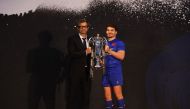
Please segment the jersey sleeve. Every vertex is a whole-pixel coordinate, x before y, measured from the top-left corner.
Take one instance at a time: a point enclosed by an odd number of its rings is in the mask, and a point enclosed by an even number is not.
[[[125,52],[125,42],[124,44],[121,40],[120,42],[119,40],[117,50],[119,51],[120,50],[124,50]]]

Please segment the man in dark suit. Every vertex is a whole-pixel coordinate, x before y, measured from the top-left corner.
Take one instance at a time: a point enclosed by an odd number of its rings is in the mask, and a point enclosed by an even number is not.
[[[78,28],[77,28],[79,33],[69,37],[68,42],[68,51],[70,59],[70,69],[69,80],[69,84],[68,84],[70,89],[69,90],[68,109],[89,109],[89,99],[91,83],[90,76],[90,59],[91,49],[88,44],[87,35],[87,31],[88,33],[89,26],[88,22],[84,19],[81,19],[78,23]]]

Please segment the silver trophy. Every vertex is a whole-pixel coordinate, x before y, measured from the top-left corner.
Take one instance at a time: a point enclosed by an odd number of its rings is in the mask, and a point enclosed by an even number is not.
[[[98,34],[95,36],[90,38],[88,42],[89,42],[89,46],[90,46],[92,50],[91,57],[91,67],[90,71],[91,75],[91,79],[93,76],[93,71],[96,69],[103,69],[104,71],[105,67],[105,58],[106,54],[104,50],[105,46],[107,43],[108,42],[106,38],[104,37],[100,37],[100,35]]]

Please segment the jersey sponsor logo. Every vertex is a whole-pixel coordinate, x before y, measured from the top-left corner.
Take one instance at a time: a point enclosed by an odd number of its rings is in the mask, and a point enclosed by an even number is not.
[[[110,45],[115,46],[116,46],[116,43],[113,43]]]

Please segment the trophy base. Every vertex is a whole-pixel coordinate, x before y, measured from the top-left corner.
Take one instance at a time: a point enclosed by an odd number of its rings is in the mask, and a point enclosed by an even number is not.
[[[96,68],[100,68],[102,66],[98,65],[93,66]]]

